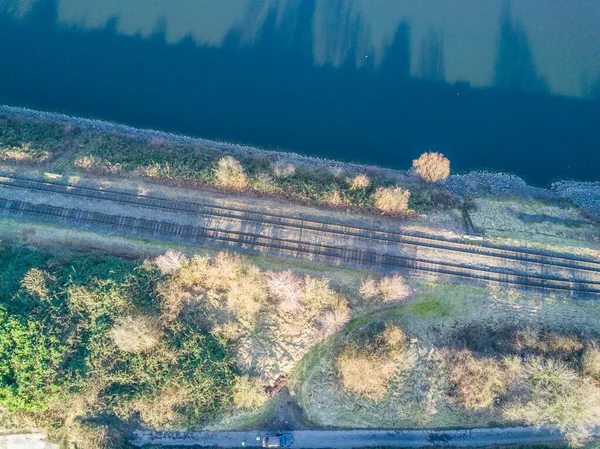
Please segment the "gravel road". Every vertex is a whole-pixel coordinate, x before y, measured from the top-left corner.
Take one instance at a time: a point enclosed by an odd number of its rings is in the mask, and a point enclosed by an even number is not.
[[[562,435],[553,427],[536,426],[538,427],[521,427],[439,431],[411,430],[311,430],[291,431],[294,441],[292,448],[335,448],[392,447],[419,447],[440,445],[458,447],[478,447],[499,444],[524,444],[558,442],[562,441]],[[238,432],[163,432],[138,431],[131,442],[134,446],[141,447],[147,445],[201,447],[221,447],[225,448],[244,447],[261,447],[260,436],[264,433],[260,431]]]

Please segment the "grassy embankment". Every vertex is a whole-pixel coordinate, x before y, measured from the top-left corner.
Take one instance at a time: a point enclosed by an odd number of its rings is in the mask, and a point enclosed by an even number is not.
[[[341,427],[425,428],[477,427],[533,424],[557,424],[573,446],[583,443],[600,419],[600,352],[597,344],[600,333],[600,309],[596,303],[572,302],[547,298],[532,298],[516,292],[492,292],[486,289],[461,286],[433,285],[419,288],[409,301],[381,311],[355,318],[335,337],[313,349],[300,363],[290,384],[309,419],[317,425]]]
[[[290,387],[315,425],[374,427],[427,427],[476,426],[545,423],[559,424],[574,444],[584,440],[591,424],[597,422],[600,357],[596,344],[600,311],[595,303],[579,303],[469,287],[414,283],[410,289],[399,277],[372,279],[361,275],[337,277],[330,268],[325,278],[303,265],[281,272],[264,258],[258,259],[262,269],[248,259],[226,254],[188,258],[172,252],[149,263],[138,263],[107,256],[42,251],[4,243],[0,252],[0,401],[4,428],[42,428],[57,440],[67,435],[78,440],[80,448],[120,447],[128,430],[144,425],[160,429],[200,427],[235,428],[258,425],[274,408],[267,392],[291,374]]]
[[[174,143],[161,138],[145,139],[111,133],[93,134],[72,124],[36,120],[5,114],[0,117],[0,159],[40,165],[58,158],[68,149],[77,149],[74,158],[69,154],[75,169],[107,174],[134,174],[148,179],[168,181],[185,185],[205,186],[232,191],[244,191],[269,196],[280,196],[310,204],[316,204],[328,207],[351,207],[366,211],[392,213],[405,213],[409,210],[424,211],[436,207],[451,207],[454,203],[453,197],[446,191],[430,184],[404,181],[383,176],[377,168],[352,173],[341,170],[331,170],[324,166],[320,169],[292,163],[275,155],[250,154],[243,152],[229,153],[188,144]]]

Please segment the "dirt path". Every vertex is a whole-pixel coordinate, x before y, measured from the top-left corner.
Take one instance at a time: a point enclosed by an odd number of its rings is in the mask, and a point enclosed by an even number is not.
[[[525,444],[558,442],[562,441],[562,436],[555,428],[539,426],[540,427],[522,427],[440,431],[412,430],[306,430],[291,432],[294,438],[293,448],[351,448],[374,447],[418,447],[439,445],[459,447],[478,447],[499,444]],[[226,448],[241,447],[261,447],[260,437],[264,433],[260,431],[238,432],[147,432],[139,431],[131,442],[134,446],[141,447],[146,445],[210,447],[214,446]]]

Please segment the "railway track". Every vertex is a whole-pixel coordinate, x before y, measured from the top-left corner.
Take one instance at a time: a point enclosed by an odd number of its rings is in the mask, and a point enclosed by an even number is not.
[[[541,265],[578,270],[585,272],[600,273],[600,262],[579,257],[518,248],[502,247],[483,242],[476,244],[415,234],[389,231],[345,225],[323,221],[292,218],[270,213],[259,213],[245,209],[194,202],[189,202],[138,195],[108,190],[95,189],[9,176],[0,176],[0,186],[19,188],[36,191],[58,193],[82,198],[106,200],[122,204],[139,206],[169,211],[189,213],[206,216],[219,217],[263,224],[269,224],[291,229],[308,230],[387,243],[398,243],[406,246],[438,249],[461,253],[466,253],[499,259],[507,259]]]
[[[16,217],[27,217],[54,223],[61,221],[83,225],[92,225],[113,230],[123,230],[138,234],[168,237],[195,243],[202,242],[213,242],[226,243],[248,249],[268,250],[295,256],[300,255],[318,257],[331,261],[405,269],[428,274],[438,274],[480,281],[564,292],[574,292],[592,295],[600,295],[600,286],[593,282],[577,280],[568,280],[555,277],[501,272],[446,262],[434,262],[399,256],[297,241],[240,232],[216,229],[104,214],[95,212],[0,199],[0,210],[5,215]]]

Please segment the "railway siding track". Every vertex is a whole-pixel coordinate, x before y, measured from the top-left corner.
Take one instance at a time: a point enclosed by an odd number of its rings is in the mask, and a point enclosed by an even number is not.
[[[514,248],[502,247],[485,243],[473,244],[428,236],[343,225],[324,221],[301,219],[237,208],[159,198],[114,191],[89,188],[9,176],[0,176],[0,186],[56,193],[90,199],[105,200],[123,204],[153,208],[169,211],[189,213],[193,214],[274,225],[286,228],[315,231],[388,243],[398,243],[407,246],[435,249],[474,254],[482,256],[584,271],[596,273],[600,273],[600,262],[580,257]]]
[[[594,282],[575,280],[568,280],[547,276],[498,272],[454,263],[442,262],[434,262],[399,256],[297,241],[240,232],[193,226],[79,210],[0,199],[0,211],[6,216],[26,218],[54,223],[61,222],[86,226],[94,226],[113,231],[117,230],[138,235],[159,236],[196,243],[203,242],[215,242],[238,246],[244,249],[275,252],[292,256],[317,257],[332,262],[384,267],[398,269],[405,269],[426,274],[435,274],[493,283],[564,292],[574,292],[592,295],[600,295],[600,285]]]

